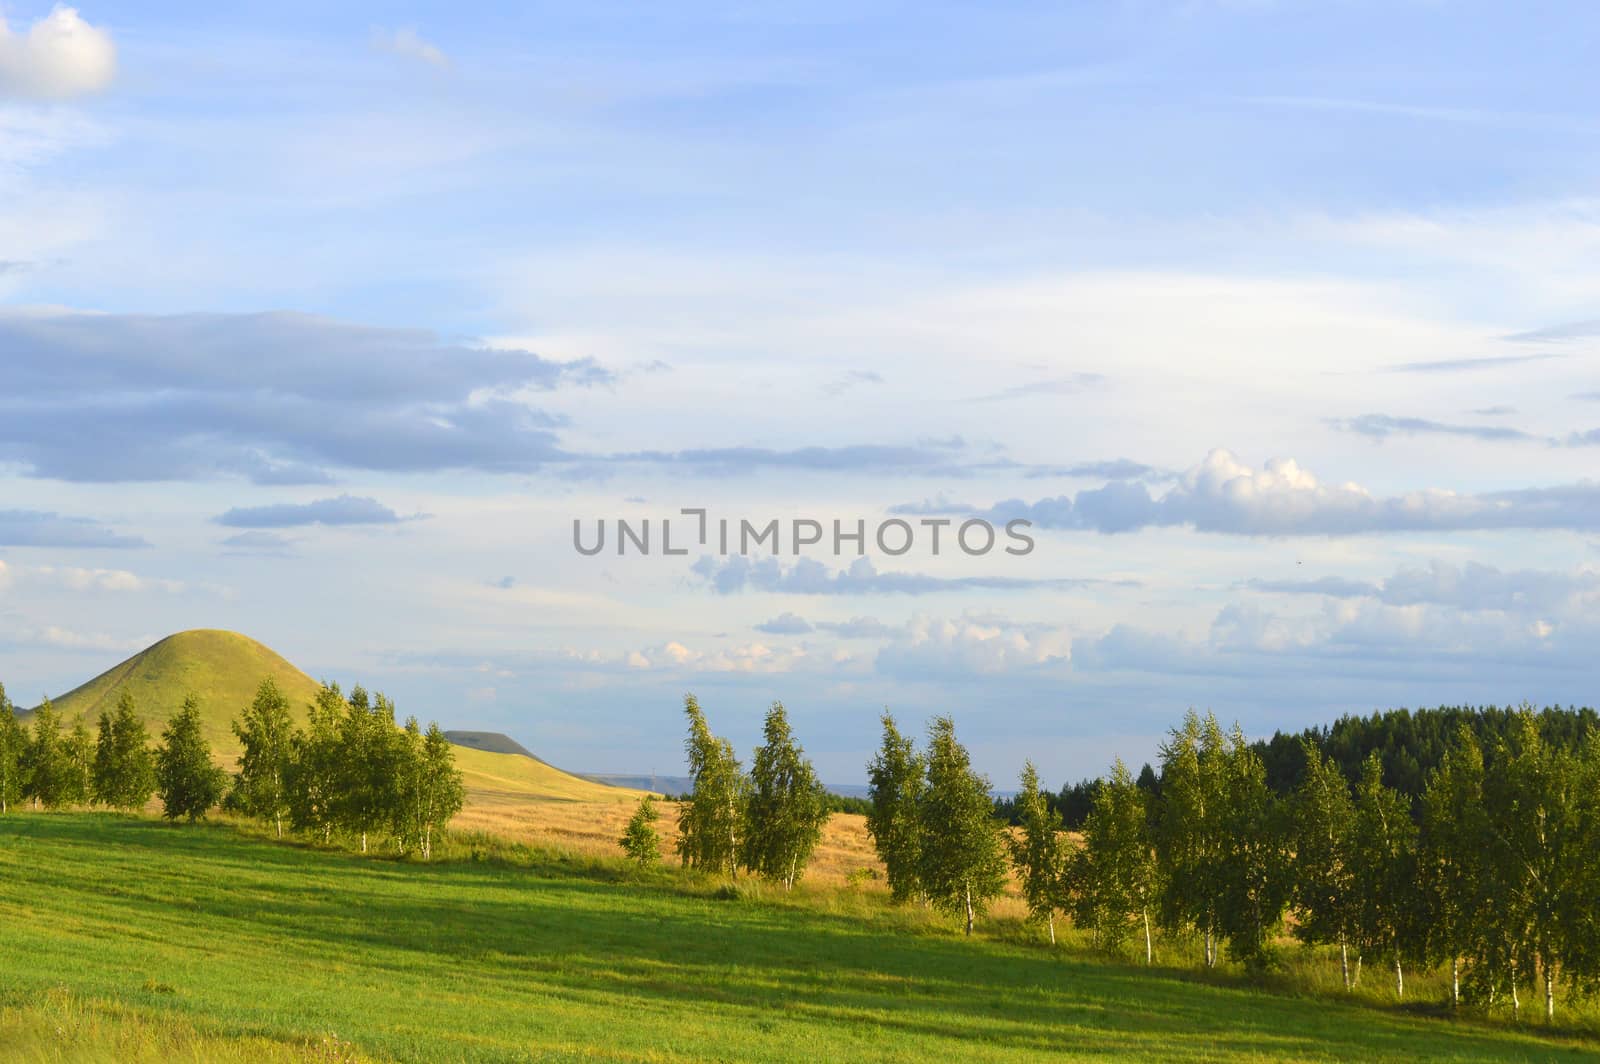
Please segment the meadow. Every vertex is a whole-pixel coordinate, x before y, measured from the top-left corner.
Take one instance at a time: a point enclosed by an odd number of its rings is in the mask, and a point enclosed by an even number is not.
[[[1017,1061],[1118,1056],[1175,1060],[1542,1060],[1594,1055],[1595,1042],[1440,1016],[1436,1007],[1388,1008],[1178,968],[1149,971],[1069,945],[1051,951],[1015,919],[993,920],[986,934],[967,940],[921,910],[890,909],[877,891],[817,884],[790,897],[748,882],[732,888],[666,867],[633,871],[614,858],[464,835],[434,864],[420,864],[266,841],[257,829],[227,822],[175,827],[143,816],[72,812],[0,817],[0,1042],[5,1060],[466,1060],[905,1060]]]

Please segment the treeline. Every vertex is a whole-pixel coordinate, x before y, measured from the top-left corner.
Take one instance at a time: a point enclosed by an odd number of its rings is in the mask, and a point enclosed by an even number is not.
[[[1273,790],[1260,746],[1191,712],[1163,745],[1157,788],[1142,786],[1119,760],[1097,789],[1080,838],[1070,836],[1028,764],[1015,802],[1020,828],[1008,834],[997,820],[951,824],[930,796],[950,770],[952,736],[947,718],[932,722],[927,752],[919,755],[886,714],[882,748],[870,766],[874,808],[868,823],[896,899],[949,903],[952,873],[967,900],[968,920],[1002,889],[991,862],[999,839],[1005,839],[1029,914],[1054,933],[1056,914],[1065,914],[1108,947],[1139,940],[1147,963],[1153,960],[1157,930],[1198,941],[1204,965],[1216,966],[1222,948],[1251,971],[1270,967],[1288,914],[1297,939],[1336,947],[1346,988],[1358,981],[1364,957],[1390,967],[1399,998],[1408,966],[1449,966],[1453,1001],[1521,1009],[1521,987],[1540,987],[1547,1017],[1554,1018],[1557,985],[1579,993],[1600,986],[1600,741],[1592,727],[1573,737],[1559,722],[1525,707],[1494,723],[1497,738],[1487,747],[1465,718],[1425,778],[1415,816],[1410,797],[1384,782],[1383,755],[1372,749],[1353,775],[1309,737],[1301,739],[1298,784],[1286,795]]]
[[[1385,783],[1412,799],[1421,799],[1429,774],[1438,768],[1455,745],[1462,727],[1469,729],[1482,749],[1491,750],[1512,733],[1522,710],[1511,707],[1443,707],[1413,710],[1402,709],[1383,711],[1367,716],[1346,715],[1330,725],[1308,728],[1298,733],[1275,732],[1271,738],[1254,744],[1266,766],[1269,785],[1279,794],[1289,794],[1301,785],[1306,767],[1301,748],[1306,741],[1337,763],[1349,779],[1357,778],[1370,754],[1378,753]],[[1600,714],[1589,708],[1549,707],[1536,715],[1541,736],[1548,744],[1572,746],[1600,726]]]
[[[374,698],[358,685],[346,699],[337,684],[323,684],[310,707],[307,728],[295,727],[288,700],[269,678],[233,727],[243,750],[233,778],[214,764],[196,699],[188,697],[154,749],[130,693],[123,692],[115,710],[100,714],[97,736],[81,720],[66,732],[59,713],[47,698],[36,711],[30,726],[22,724],[0,686],[0,813],[22,800],[45,809],[74,804],[136,810],[159,794],[166,818],[196,820],[217,806],[274,824],[280,839],[287,826],[330,842],[336,833],[368,849],[370,836],[388,837],[398,852],[431,856],[433,841],[463,805],[464,790],[451,747],[436,723],[423,731],[414,717],[398,726],[393,703],[380,693]]]

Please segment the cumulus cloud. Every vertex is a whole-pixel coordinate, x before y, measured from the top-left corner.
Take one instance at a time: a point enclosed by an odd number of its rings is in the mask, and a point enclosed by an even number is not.
[[[1029,503],[1019,499],[1004,501],[981,513],[996,523],[1024,517],[1039,527],[1119,533],[1154,527],[1188,526],[1200,531],[1255,536],[1344,535],[1410,531],[1455,531],[1509,529],[1562,529],[1589,531],[1600,529],[1600,482],[1585,480],[1574,484],[1469,494],[1431,488],[1383,498],[1354,483],[1328,484],[1290,458],[1272,459],[1260,470],[1245,465],[1229,452],[1219,448],[1182,475],[1169,491],[1154,497],[1142,484],[1123,482]]]
[[[21,571],[22,578],[29,582],[35,582],[79,592],[88,591],[134,593],[149,591],[159,591],[167,593],[178,593],[186,590],[186,584],[181,581],[157,578],[147,578],[126,570],[72,567],[36,566]]]
[[[52,512],[24,510],[0,510],[0,546],[84,548],[126,548],[145,547],[149,545],[143,538],[113,532],[101,523],[88,518],[65,516]]]
[[[220,524],[230,527],[257,529],[287,528],[312,525],[335,526],[394,524],[403,520],[395,511],[371,498],[343,495],[302,504],[277,504],[232,509],[214,519]]]
[[[403,27],[391,30],[378,28],[372,31],[372,45],[381,51],[404,58],[424,63],[442,70],[450,68],[450,59],[439,47],[423,38],[415,27]]]
[[[560,420],[526,405],[523,393],[608,382],[611,374],[589,361],[553,362],[523,350],[479,348],[444,342],[428,331],[365,327],[298,313],[160,315],[0,314],[0,347],[7,355],[7,389],[0,397],[0,458],[19,462],[34,476],[93,482],[197,479],[232,474],[264,483],[326,483],[329,468],[407,472],[471,469],[492,472],[528,472],[565,457],[552,432]]]
[[[1066,664],[1071,658],[1070,637],[1060,632],[1039,633],[1019,627],[971,617],[949,619],[920,616],[913,619],[898,639],[880,649],[875,662],[878,671],[899,677],[922,680],[959,675],[986,675],[1034,668],[1055,663]]]
[[[108,32],[85,21],[73,7],[58,6],[23,30],[13,30],[0,16],[0,98],[11,96],[39,99],[65,99],[95,93],[109,85],[116,71],[116,48]]]
[[[877,570],[869,558],[859,557],[846,568],[836,570],[814,559],[802,558],[789,565],[774,557],[758,558],[735,556],[722,559],[706,555],[691,565],[691,571],[719,594],[733,594],[747,589],[773,593],[823,595],[894,593],[911,595],[975,589],[1006,590],[1102,586],[1105,581],[1078,579],[1040,579],[994,576],[939,577],[916,573]]]

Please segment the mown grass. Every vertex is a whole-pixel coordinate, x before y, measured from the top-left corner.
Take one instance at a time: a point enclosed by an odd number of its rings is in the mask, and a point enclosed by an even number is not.
[[[888,910],[877,896],[832,892],[832,901],[770,899],[762,889],[730,890],[664,869],[638,875],[605,858],[466,841],[457,860],[425,866],[251,839],[228,825],[176,826],[97,812],[0,817],[0,1056],[6,1060],[779,1060],[1028,1061],[1047,1056],[1155,1059],[1444,1060],[1572,1059],[1595,1044],[1324,999],[1289,996],[1173,970],[1152,971],[1004,938],[963,941],[916,911]]]

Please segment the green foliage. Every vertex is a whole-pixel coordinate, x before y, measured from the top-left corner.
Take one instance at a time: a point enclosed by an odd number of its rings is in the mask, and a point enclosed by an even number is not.
[[[1264,764],[1236,724],[1226,741],[1220,767],[1223,782],[1221,825],[1221,901],[1217,919],[1232,956],[1254,973],[1270,964],[1272,944],[1293,886],[1285,844],[1284,811],[1267,785]]]
[[[163,805],[163,815],[170,820],[186,818],[192,823],[220,802],[227,786],[227,774],[212,762],[210,747],[202,732],[202,719],[197,699],[190,696],[172,719],[163,735],[163,743],[157,752],[155,774]]]
[[[416,849],[425,860],[432,858],[434,839],[461,809],[465,796],[461,775],[455,767],[452,746],[435,721],[424,734],[413,716],[394,740],[396,799],[393,828],[402,853]]]
[[[1146,793],[1135,781],[1125,764],[1118,758],[1109,777],[1099,789],[1084,826],[1084,845],[1075,858],[1071,877],[1077,889],[1075,919],[1082,925],[1093,929],[1101,945],[1115,949],[1132,934],[1142,934],[1146,963],[1154,961],[1150,921],[1157,896],[1158,870],[1150,836]]]
[[[1051,808],[1046,795],[1040,790],[1037,769],[1029,760],[1021,773],[1021,787],[1015,802],[1019,817],[1020,835],[1008,838],[1012,860],[1031,919],[1047,925],[1051,943],[1055,942],[1054,913],[1066,907],[1066,864],[1068,853],[1062,835],[1061,815]]]
[[[6,695],[4,686],[0,683],[0,814],[5,813],[20,800],[24,790],[23,770],[26,762],[27,736],[17,717],[14,706]]]
[[[886,711],[882,716],[883,740],[879,751],[868,766],[870,806],[865,825],[885,866],[892,899],[902,903],[922,895],[919,874],[922,840],[921,803],[926,786],[925,761],[915,752],[913,739],[899,732],[892,716]]]
[[[97,802],[115,808],[134,809],[143,807],[156,789],[155,766],[144,721],[137,712],[131,694],[123,690],[113,713],[101,713],[93,769],[94,797]]]
[[[1417,830],[1405,797],[1382,783],[1382,760],[1375,752],[1368,757],[1355,789],[1355,814],[1352,828],[1351,849],[1355,911],[1355,939],[1363,948],[1393,962],[1397,997],[1403,996],[1403,965],[1422,955],[1420,928],[1422,914],[1418,890]]]
[[[762,745],[755,751],[744,805],[745,817],[739,846],[741,864],[748,870],[783,884],[787,891],[797,882],[821,838],[822,829],[828,817],[826,794],[802,748],[796,743],[782,703],[774,702],[765,719]]]
[[[1352,836],[1355,814],[1350,785],[1336,763],[1310,741],[1301,742],[1307,765],[1291,805],[1290,840],[1293,880],[1292,898],[1298,917],[1293,933],[1304,942],[1340,945],[1343,983],[1348,990],[1352,981],[1348,961],[1348,946],[1355,929],[1357,898],[1354,881]]]
[[[690,727],[685,746],[689,772],[694,784],[691,796],[680,806],[678,850],[683,864],[688,867],[735,876],[745,782],[730,742],[713,735],[697,701],[691,693],[685,697],[685,713]]]
[[[295,829],[318,835],[325,842],[329,841],[337,822],[338,806],[343,779],[344,757],[340,728],[347,704],[337,683],[323,683],[310,706],[306,731],[295,735],[292,743],[293,753],[286,778],[290,822]]]
[[[1493,965],[1486,962],[1492,948],[1496,911],[1487,860],[1493,841],[1484,800],[1485,766],[1482,750],[1473,731],[1463,723],[1458,730],[1456,741],[1429,778],[1423,801],[1419,853],[1419,887],[1424,891],[1428,922],[1427,960],[1450,962],[1458,977],[1460,958],[1473,957],[1481,962],[1471,976],[1485,991],[1491,986]],[[1459,1003],[1459,977],[1452,981],[1452,1003]]]
[[[640,799],[636,808],[629,820],[619,842],[627,858],[641,865],[649,865],[660,857],[660,836],[654,825],[659,818],[654,795],[646,794]]]
[[[64,750],[68,767],[67,784],[62,796],[62,804],[88,804],[95,794],[94,775],[97,743],[82,720],[76,722],[64,741]]]
[[[48,698],[34,711],[30,736],[26,746],[22,775],[25,782],[24,796],[32,799],[34,804],[53,809],[69,800],[74,786],[75,772],[61,733],[61,718]]]
[[[294,728],[289,702],[271,677],[262,681],[250,706],[245,710],[242,722],[235,721],[232,726],[242,750],[230,797],[232,804],[245,814],[274,824],[280,838],[283,833],[283,822],[290,808],[289,779],[294,752]]]
[[[1210,713],[1202,720],[1192,709],[1162,747],[1161,797],[1153,833],[1159,873],[1166,887],[1161,896],[1162,923],[1174,932],[1192,928],[1203,936],[1205,966],[1214,967],[1217,961],[1215,943],[1226,884],[1223,857],[1227,843],[1225,813],[1227,779],[1223,733]]]
[[[969,753],[956,739],[952,719],[938,716],[930,724],[927,760],[927,784],[919,804],[922,840],[917,879],[932,904],[944,911],[965,914],[966,932],[972,934],[976,918],[1005,887],[1006,865],[1000,823],[993,818],[989,780],[971,769]]]

